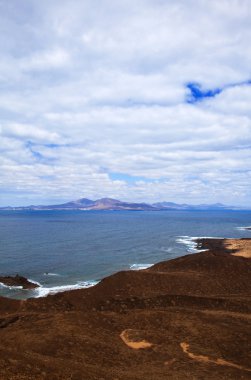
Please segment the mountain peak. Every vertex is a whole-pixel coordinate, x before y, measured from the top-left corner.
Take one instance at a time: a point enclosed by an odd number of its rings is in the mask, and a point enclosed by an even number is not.
[[[97,203],[112,204],[114,204],[123,203],[119,200],[118,200],[111,198],[102,198],[95,201]]]
[[[88,204],[93,204],[94,202],[95,201],[85,198],[81,198],[77,200],[74,202],[81,204],[87,205]]]

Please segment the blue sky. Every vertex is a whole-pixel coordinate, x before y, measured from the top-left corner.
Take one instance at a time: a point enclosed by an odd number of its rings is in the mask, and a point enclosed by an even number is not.
[[[164,201],[199,203],[213,203],[218,202],[251,206],[251,48],[251,9],[249,0],[156,0],[122,1],[110,0],[25,0],[0,1],[0,206],[56,203],[84,197],[93,199],[110,197],[131,201]]]

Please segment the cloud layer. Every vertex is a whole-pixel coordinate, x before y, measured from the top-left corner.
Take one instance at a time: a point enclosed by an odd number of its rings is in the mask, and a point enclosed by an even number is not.
[[[249,0],[181,0],[177,1],[159,0],[120,1],[110,0],[77,0],[43,1],[29,0],[25,2],[1,0],[0,5],[0,84],[0,205],[24,205],[34,203],[60,202],[83,197],[95,198],[107,196],[134,201],[150,201],[164,200],[195,203],[220,201],[225,203],[251,206],[251,94],[250,71],[251,9]]]

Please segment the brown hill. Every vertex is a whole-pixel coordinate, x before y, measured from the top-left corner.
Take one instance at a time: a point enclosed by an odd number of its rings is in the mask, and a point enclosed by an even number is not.
[[[197,243],[210,250],[157,264],[148,270],[120,272],[103,280],[96,286],[92,288],[67,292],[44,298],[21,301],[0,298],[0,379],[37,379],[116,380],[209,379],[251,379],[251,344],[250,340],[251,326],[251,262],[246,254],[251,252],[251,240],[203,240]]]

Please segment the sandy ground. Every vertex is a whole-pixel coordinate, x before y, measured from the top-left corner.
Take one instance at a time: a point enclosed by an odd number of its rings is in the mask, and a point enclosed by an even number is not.
[[[232,255],[237,256],[248,258],[250,259],[251,257],[251,247],[250,242],[249,240],[227,239],[225,244],[226,248],[232,250],[236,250],[236,252],[232,253]]]

